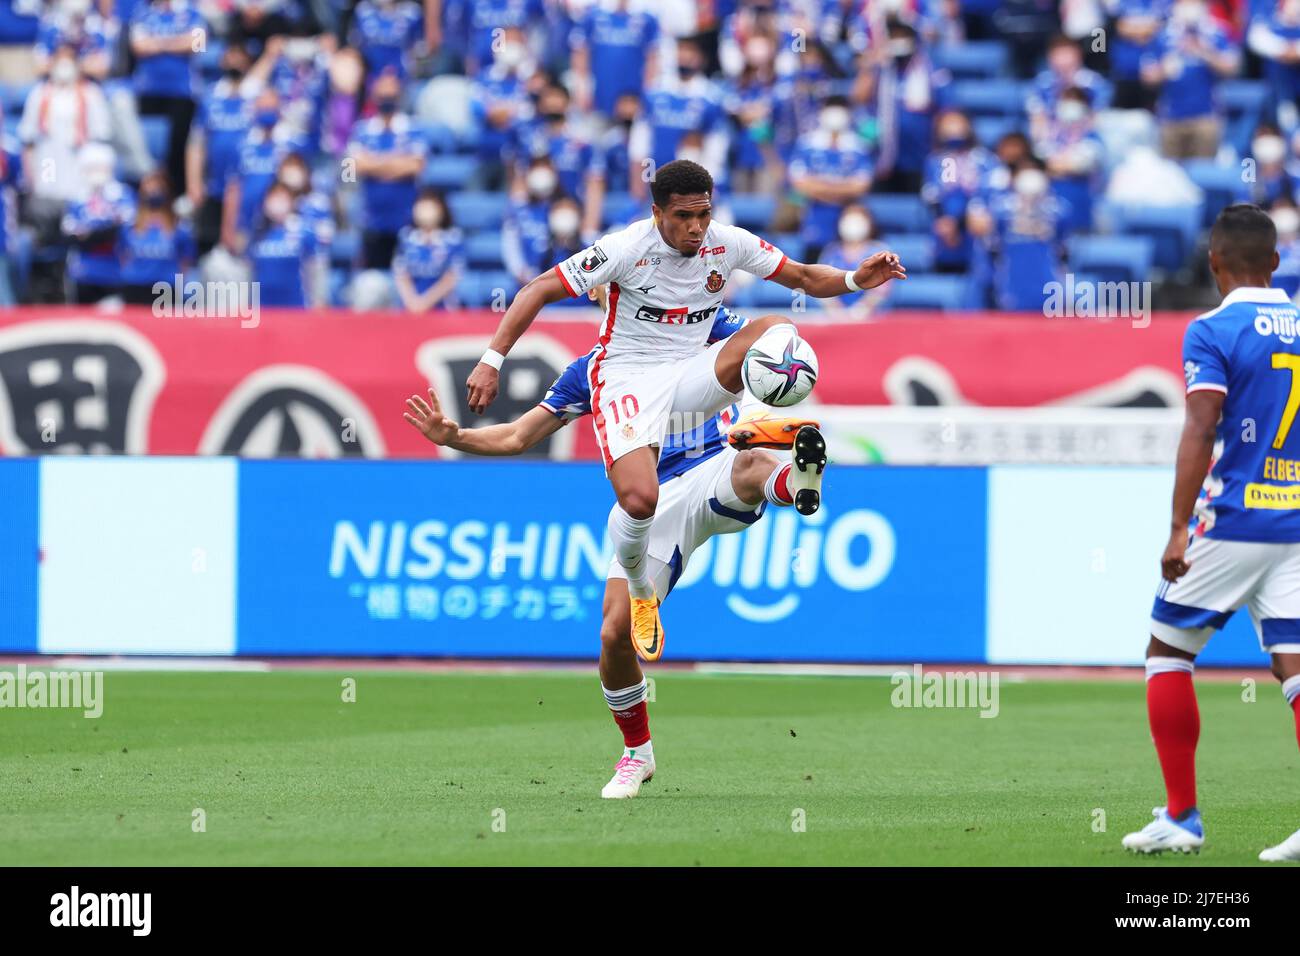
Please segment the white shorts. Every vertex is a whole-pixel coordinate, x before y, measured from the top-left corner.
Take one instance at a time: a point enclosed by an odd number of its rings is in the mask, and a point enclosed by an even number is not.
[[[593,425],[606,470],[618,459],[640,447],[661,445],[665,434],[692,431],[739,398],[739,394],[727,391],[717,379],[715,368],[718,353],[728,340],[723,339],[684,361],[652,366],[637,364],[612,366],[605,362],[592,361],[588,369],[592,398]]]
[[[661,601],[671,591],[693,552],[712,536],[743,531],[760,519],[766,509],[766,500],[754,505],[743,502],[736,493],[732,481],[732,468],[738,453],[729,446],[662,485],[647,548],[654,584]],[[626,574],[616,557],[611,561],[607,578],[626,579]]]
[[[1175,648],[1195,655],[1203,649],[1215,630],[1222,629],[1235,611],[1246,605],[1263,650],[1268,653],[1300,653],[1300,543],[1271,543],[1238,541],[1193,537],[1185,554],[1191,568],[1177,583],[1162,582],[1152,610],[1151,635]]]

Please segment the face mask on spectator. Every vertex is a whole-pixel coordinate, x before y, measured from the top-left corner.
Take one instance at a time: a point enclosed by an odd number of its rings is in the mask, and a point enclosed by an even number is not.
[[[745,61],[752,66],[763,66],[773,61],[774,50],[770,41],[765,37],[753,37],[746,42],[744,49]]]
[[[291,209],[291,202],[288,197],[281,194],[276,194],[268,198],[264,205],[264,214],[269,221],[279,223],[286,219]]]
[[[1022,196],[1029,197],[1037,197],[1043,195],[1047,190],[1049,183],[1047,175],[1043,171],[1036,169],[1024,169],[1016,174],[1014,180],[1015,191]]]
[[[685,80],[695,77],[699,71],[696,66],[689,64],[678,64],[678,73],[680,78]]]
[[[496,53],[495,62],[508,69],[512,69],[522,64],[527,56],[527,49],[520,43],[511,42],[502,45]]]
[[[436,229],[441,225],[442,217],[441,209],[436,202],[428,201],[420,201],[413,207],[413,221],[418,228],[429,230]]]
[[[1269,134],[1256,137],[1252,142],[1251,147],[1253,156],[1258,162],[1268,165],[1278,163],[1284,158],[1286,150],[1286,143],[1281,137]]]
[[[60,85],[69,85],[76,82],[78,75],[78,69],[76,63],[70,58],[64,57],[55,61],[51,68],[50,77],[53,82]]]
[[[1088,109],[1084,104],[1075,99],[1066,99],[1059,102],[1056,108],[1056,117],[1061,123],[1070,124],[1077,123],[1086,118]]]
[[[568,207],[563,207],[551,211],[548,217],[548,224],[553,235],[566,238],[576,235],[579,227],[579,215],[577,211]]]
[[[830,106],[823,109],[820,114],[819,121],[822,128],[826,131],[832,133],[842,132],[848,128],[851,118],[848,110],[840,106]]]
[[[864,216],[860,214],[851,214],[841,218],[838,225],[839,238],[846,243],[858,243],[867,239],[870,233],[870,221]]]
[[[148,208],[156,210],[164,207],[167,201],[167,197],[165,193],[157,190],[154,190],[143,193],[142,197],[143,204]]]
[[[316,42],[309,38],[293,38],[285,43],[284,50],[286,57],[293,62],[298,63],[309,61],[314,58],[316,51]]]
[[[273,109],[259,109],[255,115],[255,123],[259,126],[268,130],[274,127],[278,121],[278,112]]]
[[[1300,231],[1300,213],[1295,208],[1283,206],[1273,210],[1270,214],[1278,233],[1279,237],[1292,238]]]
[[[889,54],[892,58],[899,59],[908,57],[912,55],[915,49],[915,45],[912,39],[904,37],[899,37],[889,41],[888,46],[888,50]]]
[[[1197,2],[1190,3],[1179,3],[1174,6],[1171,12],[1171,18],[1174,22],[1186,25],[1190,25],[1204,20],[1208,15],[1208,9],[1204,4]]]
[[[703,164],[703,151],[695,147],[683,147],[678,150],[676,158],[682,160],[693,162],[699,164]]]
[[[557,181],[556,175],[551,169],[544,167],[538,167],[531,170],[527,173],[525,182],[527,190],[533,197],[543,197],[548,196],[554,191]]]
[[[396,112],[397,106],[397,101],[396,97],[387,96],[376,99],[376,108],[380,114],[387,115],[391,115]]]
[[[564,122],[566,115],[563,111],[547,111],[539,114],[541,119],[548,124],[558,124]]]
[[[296,165],[284,168],[279,175],[279,182],[294,192],[300,192],[307,186],[308,176],[305,170]]]

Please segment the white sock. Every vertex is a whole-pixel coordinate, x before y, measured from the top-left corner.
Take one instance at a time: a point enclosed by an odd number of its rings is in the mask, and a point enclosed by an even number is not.
[[[648,684],[644,677],[639,683],[626,688],[612,690],[602,685],[602,691],[607,704],[612,711],[618,712],[625,711],[647,699],[648,693]]]
[[[653,759],[653,749],[651,740],[647,740],[646,742],[633,748],[624,747],[624,756],[634,756],[638,759],[645,759],[647,762]]]
[[[1181,658],[1152,656],[1147,658],[1145,664],[1146,680],[1150,680],[1159,674],[1169,672],[1181,672],[1194,673],[1195,669],[1194,661]]]
[[[633,518],[616,502],[609,515],[608,527],[617,560],[627,574],[630,594],[635,598],[647,599],[653,597],[653,589],[648,571],[646,550],[649,532],[654,520],[653,516],[642,519]]]
[[[1281,684],[1281,690],[1288,705],[1292,705],[1297,697],[1300,696],[1300,674],[1289,678]]]

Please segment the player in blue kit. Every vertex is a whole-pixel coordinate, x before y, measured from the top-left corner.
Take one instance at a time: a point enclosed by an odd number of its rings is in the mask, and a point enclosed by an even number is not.
[[[1300,741],[1300,428],[1296,427],[1300,400],[1300,311],[1269,281],[1279,262],[1276,230],[1270,217],[1256,206],[1241,204],[1223,209],[1211,230],[1209,264],[1224,301],[1218,308],[1195,319],[1185,333],[1183,356],[1187,390],[1186,419],[1178,451],[1170,538],[1161,561],[1164,580],[1155,598],[1146,664],[1149,723],[1167,789],[1167,806],[1154,809],[1154,822],[1122,839],[1124,847],[1141,852],[1197,850],[1205,841],[1196,799],[1195,752],[1199,736],[1199,716],[1192,678],[1196,656],[1239,607],[1246,606],[1294,716]],[[1259,855],[1265,861],[1300,860],[1299,832]]]
[[[692,553],[712,536],[745,530],[761,518],[768,503],[783,507],[794,504],[794,484],[815,490],[800,513],[815,514],[820,504],[820,481],[826,461],[825,444],[814,422],[762,413],[737,419],[740,407],[733,405],[692,430],[664,436],[659,457],[660,506],[646,553],[657,593],[667,596],[679,579]],[[632,640],[628,578],[616,557],[610,563],[602,612],[600,674],[603,694],[624,737],[625,749],[601,795],[607,798],[632,798],[656,770],[648,725],[647,686],[637,656],[653,662],[663,654],[663,640],[649,651]],[[429,389],[429,401],[412,395],[404,417],[433,443],[480,455],[519,455],[569,423],[591,413],[591,388],[587,369],[597,348],[573,361],[549,388],[540,403],[513,422],[467,429],[443,416],[434,389]],[[723,308],[713,323],[710,340],[717,341],[738,331],[746,322]],[[776,456],[752,446],[793,448],[792,461],[782,464]],[[800,480],[790,481],[791,472],[797,470]]]

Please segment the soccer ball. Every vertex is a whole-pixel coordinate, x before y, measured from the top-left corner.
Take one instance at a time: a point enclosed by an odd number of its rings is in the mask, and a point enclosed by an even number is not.
[[[812,347],[795,333],[786,329],[775,329],[760,337],[747,352],[742,367],[742,378],[745,388],[754,396],[766,404],[777,407],[793,406],[804,400],[811,393],[818,375],[818,360]]]

